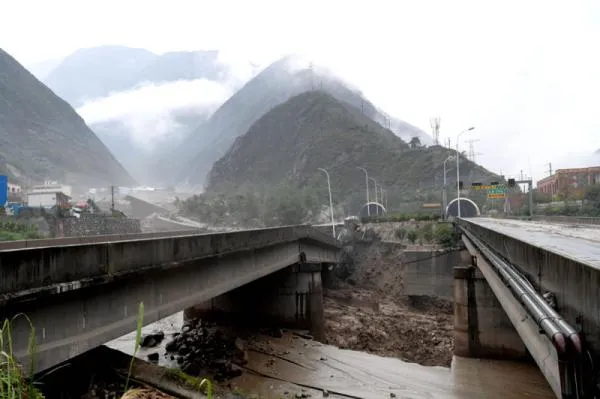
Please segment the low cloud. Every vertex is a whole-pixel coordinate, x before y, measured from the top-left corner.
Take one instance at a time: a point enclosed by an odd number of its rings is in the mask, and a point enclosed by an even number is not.
[[[99,123],[120,121],[129,128],[131,136],[135,143],[144,148],[151,149],[156,141],[181,127],[176,123],[176,115],[182,111],[204,115],[209,115],[231,96],[234,91],[234,86],[228,82],[223,83],[202,79],[188,81],[184,80],[160,84],[147,83],[131,90],[115,93],[108,96],[87,102],[77,110],[87,123],[91,125]]]

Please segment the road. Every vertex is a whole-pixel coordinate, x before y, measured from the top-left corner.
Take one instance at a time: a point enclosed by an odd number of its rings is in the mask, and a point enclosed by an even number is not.
[[[515,220],[484,218],[468,218],[469,222],[488,228],[519,240],[590,266],[596,269],[600,269],[600,226],[588,225],[565,224],[542,222],[532,222]]]

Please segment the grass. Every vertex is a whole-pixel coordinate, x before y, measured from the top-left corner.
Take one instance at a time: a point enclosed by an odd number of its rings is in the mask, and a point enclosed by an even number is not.
[[[18,362],[13,352],[12,323],[17,317],[24,317],[29,324],[30,330],[28,342],[29,366],[29,375],[33,376],[35,371],[36,337],[35,328],[28,317],[23,314],[19,314],[10,319],[5,319],[0,330],[0,399],[44,399],[43,394],[35,387],[35,383],[24,372],[22,367]],[[124,388],[122,399],[147,398],[147,390],[137,388],[129,389],[129,384],[132,373],[136,355],[140,347],[144,314],[144,303],[140,302],[138,311],[134,352],[132,356]],[[190,376],[178,369],[172,369],[167,372],[182,382],[201,393],[205,393],[209,399],[213,398],[212,382],[208,379]]]
[[[0,399],[20,399],[24,398],[35,399],[42,399],[43,395],[35,386],[33,382],[25,375],[21,366],[17,361],[13,352],[12,327],[12,322],[18,317],[25,317],[30,326],[30,330],[28,346],[28,351],[30,359],[30,375],[33,375],[34,371],[36,346],[35,329],[27,316],[20,314],[10,319],[5,319],[0,330]]]
[[[191,376],[182,371],[178,369],[169,369],[167,372],[170,376],[180,383],[191,388],[196,390],[200,393],[205,393],[209,399],[213,397],[212,388],[212,384],[209,379],[205,378]]]
[[[0,220],[0,241],[9,241],[22,240],[43,238],[38,232],[37,228],[35,226],[19,223],[9,219],[7,220]]]

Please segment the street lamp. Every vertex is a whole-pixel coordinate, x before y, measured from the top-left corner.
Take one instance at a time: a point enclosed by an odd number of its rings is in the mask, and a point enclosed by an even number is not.
[[[375,203],[378,204],[378,198],[377,183],[375,179],[370,177],[368,178],[374,182],[375,192]],[[378,216],[379,213],[379,208],[377,205],[376,210]]]
[[[449,161],[455,160],[453,155],[449,155],[443,163],[444,172],[443,183],[443,211],[445,216],[445,211],[447,204],[447,184],[446,163]]]
[[[335,228],[333,211],[332,202],[332,197],[330,183],[330,178],[329,174],[326,170],[322,168],[318,168],[318,169],[326,174],[327,179],[329,196],[330,214],[331,217],[332,229],[333,236],[335,239],[336,235]]]
[[[458,215],[459,220],[461,216],[460,197],[460,186],[459,182],[460,178],[459,165],[460,158],[459,151],[459,140],[461,135],[468,131],[474,130],[474,126],[464,130],[460,133],[457,136],[456,149],[456,153],[457,175],[457,201],[458,211],[457,215]]]
[[[357,168],[365,172],[366,191],[366,199],[368,216],[370,217],[369,195],[369,185],[368,181],[369,179],[367,169],[362,167],[359,167]]]

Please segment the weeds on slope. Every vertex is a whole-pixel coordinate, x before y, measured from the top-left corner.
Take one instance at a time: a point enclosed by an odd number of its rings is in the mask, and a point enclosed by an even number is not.
[[[27,377],[21,366],[17,361],[13,352],[12,324],[16,318],[23,317],[27,320],[30,326],[30,330],[28,346],[28,352],[30,360],[30,366],[29,375],[33,376],[34,370],[36,347],[35,329],[30,320],[26,315],[20,314],[11,319],[5,319],[0,330],[0,399],[21,399],[25,398],[32,399],[43,399],[41,392],[35,387],[34,382]]]

